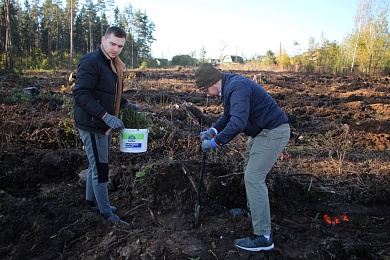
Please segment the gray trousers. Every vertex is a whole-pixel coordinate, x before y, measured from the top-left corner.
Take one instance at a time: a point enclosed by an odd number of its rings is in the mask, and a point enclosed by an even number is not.
[[[265,129],[254,138],[249,137],[245,154],[244,175],[245,184],[248,206],[251,212],[253,231],[254,234],[259,235],[271,235],[271,225],[270,208],[268,194],[268,190],[265,181],[267,175],[275,163],[278,157],[288,143],[290,135],[290,127],[288,123],[271,130]]]
[[[89,163],[86,185],[86,200],[97,204],[103,217],[107,218],[113,215],[110,205],[108,193],[108,187],[109,173],[108,160],[111,142],[112,132],[107,136],[94,134],[90,132],[79,129],[80,134]]]

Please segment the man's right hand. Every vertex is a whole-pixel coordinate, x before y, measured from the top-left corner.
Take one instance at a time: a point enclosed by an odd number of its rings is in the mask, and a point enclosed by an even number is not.
[[[216,134],[216,133],[211,127],[209,130],[201,132],[200,134],[200,138],[202,142],[205,140],[211,140]]]
[[[103,121],[111,128],[115,131],[118,131],[124,128],[123,122],[118,118],[115,116],[108,114],[107,114],[103,117]]]

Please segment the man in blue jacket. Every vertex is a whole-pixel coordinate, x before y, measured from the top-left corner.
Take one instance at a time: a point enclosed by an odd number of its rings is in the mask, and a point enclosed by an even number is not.
[[[245,154],[244,177],[248,208],[252,219],[253,234],[251,236],[235,240],[234,244],[239,248],[250,251],[270,250],[275,247],[272,241],[270,211],[268,191],[265,181],[267,175],[288,142],[290,137],[290,128],[287,116],[268,93],[259,85],[253,81],[243,76],[230,73],[223,73],[210,64],[205,62],[195,72],[195,79],[197,87],[210,95],[219,96],[223,103],[224,111],[222,115],[210,129],[200,133],[203,151],[208,152],[229,143],[236,136],[242,132],[249,136]]]
[[[76,126],[79,130],[84,146],[89,163],[86,186],[86,200],[88,205],[95,211],[99,213],[111,223],[117,223],[128,224],[112,212],[116,212],[116,207],[110,205],[108,193],[109,168],[108,160],[111,142],[112,131],[118,131],[124,128],[122,121],[118,117],[120,107],[139,110],[137,106],[130,103],[122,97],[123,71],[125,65],[118,56],[121,52],[124,46],[126,39],[126,34],[124,30],[116,26],[112,26],[107,29],[105,34],[102,38],[101,46],[97,50],[87,54],[82,57],[78,65],[77,76],[73,92],[74,96],[74,115]]]

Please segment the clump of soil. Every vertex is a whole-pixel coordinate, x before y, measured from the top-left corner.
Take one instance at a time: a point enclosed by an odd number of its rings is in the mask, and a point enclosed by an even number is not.
[[[72,116],[71,85],[66,82],[68,75],[28,74],[23,77],[0,77],[2,110],[1,109],[0,234],[0,259],[13,259],[386,259],[390,258],[389,210],[390,96],[387,77],[377,78],[350,76],[308,75],[304,74],[245,71],[235,71],[250,78],[260,74],[268,79],[262,84],[287,113],[293,116],[291,139],[267,178],[272,216],[272,227],[275,249],[265,252],[245,252],[234,247],[232,240],[252,234],[250,217],[232,217],[227,211],[234,207],[246,207],[246,200],[242,169],[246,138],[242,133],[227,145],[208,154],[202,192],[198,227],[194,229],[194,213],[202,154],[200,147],[199,132],[209,127],[224,112],[219,100],[207,98],[194,87],[193,69],[179,71],[163,70],[144,71],[142,79],[134,78],[126,82],[124,95],[129,101],[142,107],[151,121],[147,153],[124,153],[119,151],[119,133],[114,133],[110,159],[110,201],[119,209],[117,213],[129,226],[111,225],[87,207],[84,201],[85,184],[81,175],[88,165]],[[41,93],[37,95],[24,91],[30,86],[39,86]],[[41,82],[52,82],[58,80],[46,88]]]

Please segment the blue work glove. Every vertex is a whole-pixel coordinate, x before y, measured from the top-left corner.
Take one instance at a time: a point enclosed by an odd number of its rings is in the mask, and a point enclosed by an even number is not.
[[[136,112],[140,110],[140,109],[141,108],[136,105],[129,102],[127,104],[126,102],[125,108],[129,108],[128,109],[136,111]]]
[[[211,150],[219,147],[216,143],[213,137],[211,140],[204,140],[202,143],[202,148],[203,152],[209,152]]]
[[[120,119],[115,116],[108,114],[107,113],[103,119],[103,120],[107,125],[115,131],[118,131],[124,128],[124,124],[123,123]]]
[[[201,132],[200,134],[200,138],[202,142],[205,140],[209,140],[213,139],[216,134],[216,133],[213,128],[210,128],[209,130]]]

